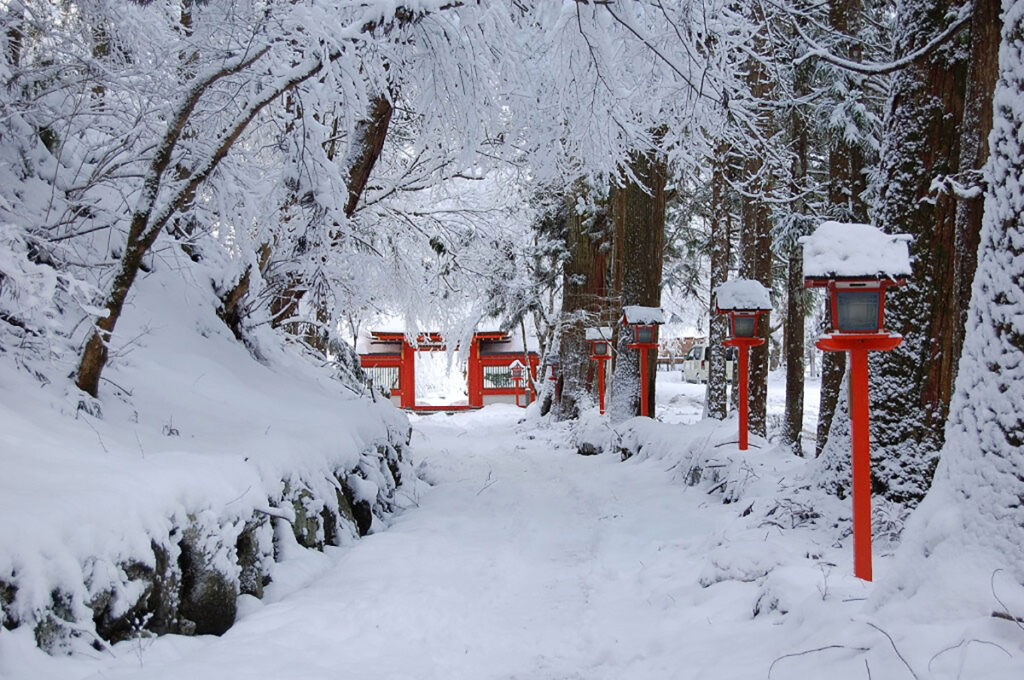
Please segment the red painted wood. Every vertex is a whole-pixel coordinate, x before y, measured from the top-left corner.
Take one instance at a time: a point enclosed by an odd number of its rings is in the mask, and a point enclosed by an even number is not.
[[[738,397],[739,419],[739,450],[744,451],[748,450],[748,412],[749,408],[748,399],[748,367],[749,359],[747,346],[739,347],[738,353],[739,363],[739,372],[738,385],[739,393]]]
[[[597,359],[598,367],[598,382],[599,400],[600,414],[605,414],[605,365],[604,363],[605,359]]]
[[[649,410],[648,385],[649,381],[648,372],[648,354],[649,350],[643,347],[640,351],[640,369],[642,381],[641,392],[641,416],[649,417]]]
[[[472,341],[468,361],[468,398],[470,407],[483,407],[483,370],[481,362],[479,342],[476,337]]]
[[[903,339],[899,336],[880,333],[867,333],[857,334],[843,333],[823,337],[815,344],[824,351],[847,351],[850,358],[850,403],[852,454],[852,489],[854,556],[854,572],[856,577],[872,582],[872,548],[869,395],[868,351],[888,351],[899,345]]]
[[[869,412],[868,393],[868,352],[864,349],[850,350],[850,400],[852,455],[852,489],[854,556],[854,574],[867,582],[872,580],[872,546]]]
[[[733,337],[724,341],[722,345],[737,347],[738,351],[739,368],[738,385],[739,392],[738,396],[739,420],[739,450],[747,450],[749,445],[748,428],[748,416],[749,406],[748,402],[749,358],[749,348],[765,344],[765,339],[756,337]]]
[[[411,409],[415,407],[415,350],[407,341],[403,340],[402,351],[402,357],[400,369],[401,398],[400,399],[401,407],[407,409]]]

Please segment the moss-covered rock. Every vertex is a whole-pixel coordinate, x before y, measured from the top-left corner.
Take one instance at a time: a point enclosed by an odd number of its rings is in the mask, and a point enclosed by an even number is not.
[[[191,525],[185,531],[181,541],[178,562],[181,575],[180,603],[178,622],[179,633],[188,634],[212,634],[219,635],[227,631],[234,622],[237,611],[238,583],[236,579],[224,573],[219,566],[215,552],[205,543],[203,534],[196,525]]]

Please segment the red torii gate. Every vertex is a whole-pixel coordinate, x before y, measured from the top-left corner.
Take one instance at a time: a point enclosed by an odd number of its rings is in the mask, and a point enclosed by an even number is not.
[[[391,385],[391,396],[400,408],[417,411],[445,411],[479,409],[490,403],[508,402],[524,407],[531,402],[531,385],[536,381],[539,362],[538,353],[523,349],[510,349],[511,333],[497,331],[483,331],[474,333],[469,351],[467,372],[468,404],[446,405],[417,404],[415,400],[415,359],[417,351],[446,351],[447,347],[440,333],[424,333],[417,336],[415,343],[411,343],[401,331],[370,331],[367,340],[360,349],[360,363],[363,368],[397,368],[397,381]],[[498,386],[486,383],[485,368],[492,367],[511,369],[516,360],[528,367],[530,379],[517,389],[514,385]]]

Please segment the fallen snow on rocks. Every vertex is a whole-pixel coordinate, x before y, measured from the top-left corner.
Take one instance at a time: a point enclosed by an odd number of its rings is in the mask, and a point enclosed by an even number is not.
[[[143,278],[113,341],[113,359],[101,385],[102,418],[78,409],[82,397],[65,386],[72,365],[38,369],[0,354],[0,577],[0,616],[4,627],[17,629],[51,651],[77,651],[110,640],[167,632],[221,632],[234,618],[235,599],[240,593],[263,594],[292,543],[313,548],[350,543],[357,534],[383,527],[381,518],[405,502],[395,489],[400,476],[412,485],[415,476],[404,453],[409,421],[386,401],[354,392],[295,351],[281,348],[279,338],[255,335],[265,362],[257,362],[214,314],[216,298],[184,285],[178,273],[166,271]],[[0,676],[4,676],[4,654],[0,650]]]

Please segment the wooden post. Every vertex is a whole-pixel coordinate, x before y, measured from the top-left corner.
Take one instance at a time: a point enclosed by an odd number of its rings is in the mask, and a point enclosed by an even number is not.
[[[641,389],[641,416],[650,417],[649,410],[648,387],[649,382],[648,369],[648,353],[649,351],[647,347],[639,347],[640,357]]]
[[[850,350],[850,403],[852,454],[852,499],[853,507],[854,575],[866,581],[872,581],[872,541],[869,408],[868,393],[868,353],[866,349],[858,348]]]
[[[854,572],[857,577],[867,581],[872,581],[871,477],[870,470],[870,442],[868,356],[868,351],[889,351],[901,343],[902,337],[879,333],[864,334],[838,333],[820,338],[815,345],[824,351],[843,351],[849,353],[850,378],[850,406],[852,453],[852,484],[854,563]]]
[[[482,396],[483,382],[482,367],[480,361],[480,350],[478,338],[474,337],[471,342],[471,346],[468,361],[467,372],[468,370],[468,396],[469,406],[474,407],[483,407],[483,394]]]
[[[403,339],[402,344],[402,351],[400,367],[401,405],[402,409],[412,409],[415,405],[415,364],[416,350],[411,346],[407,340]]]
[[[744,451],[748,449],[748,362],[749,358],[748,353],[748,347],[744,345],[738,348],[739,374],[738,382],[739,436],[739,450]]]

